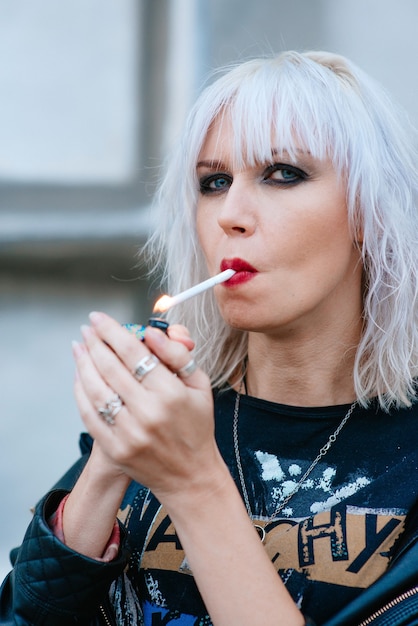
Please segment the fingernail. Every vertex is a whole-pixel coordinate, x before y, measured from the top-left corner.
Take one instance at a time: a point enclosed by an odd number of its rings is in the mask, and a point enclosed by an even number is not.
[[[84,339],[87,339],[92,336],[93,332],[91,328],[87,325],[83,325],[80,327],[81,333]]]
[[[94,311],[90,313],[89,316],[90,321],[94,324],[98,324],[99,323],[104,319],[104,315],[103,314],[99,312]]]
[[[72,343],[72,350],[75,358],[79,358],[84,352],[85,351],[84,346],[77,341],[73,340]]]

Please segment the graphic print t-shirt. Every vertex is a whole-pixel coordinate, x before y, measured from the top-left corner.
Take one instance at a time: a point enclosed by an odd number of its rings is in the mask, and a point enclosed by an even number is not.
[[[385,570],[397,539],[402,532],[405,517],[418,497],[417,404],[411,409],[404,409],[388,414],[373,406],[368,409],[357,407],[335,442],[318,463],[277,517],[267,523],[265,548],[292,597],[304,613],[321,624],[374,582]],[[132,551],[129,569],[112,587],[112,600],[121,623],[127,626],[210,626],[211,621],[197,588],[175,530],[163,508],[147,489],[133,482],[127,493],[119,515],[128,530]],[[247,396],[241,396],[238,429],[239,447],[253,519],[263,526],[294,488],[349,409],[349,405],[306,409],[276,404]],[[240,491],[232,432],[235,392],[227,391],[215,395],[216,436],[220,450]]]

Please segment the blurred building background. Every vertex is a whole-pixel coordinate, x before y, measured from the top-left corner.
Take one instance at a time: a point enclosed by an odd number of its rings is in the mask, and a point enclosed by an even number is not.
[[[409,0],[321,0],[58,0],[0,0],[0,487],[1,491],[0,576],[8,571],[8,550],[20,542],[33,504],[78,455],[77,438],[82,427],[72,396],[73,367],[70,346],[90,310],[105,310],[121,321],[146,321],[156,294],[145,279],[135,254],[153,225],[149,208],[161,158],[179,132],[184,116],[211,70],[237,60],[287,49],[326,49],[346,54],[385,85],[418,123],[416,60],[418,56],[418,2]]]

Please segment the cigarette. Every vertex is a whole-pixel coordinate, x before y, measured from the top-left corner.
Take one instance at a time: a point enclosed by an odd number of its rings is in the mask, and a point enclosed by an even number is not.
[[[158,311],[165,312],[170,308],[191,298],[211,288],[216,285],[224,282],[228,280],[236,273],[235,270],[228,269],[186,290],[174,296],[162,296],[157,302],[154,308],[154,311]]]

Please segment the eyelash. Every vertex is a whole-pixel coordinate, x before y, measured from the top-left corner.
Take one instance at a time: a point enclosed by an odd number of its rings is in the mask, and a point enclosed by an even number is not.
[[[308,175],[302,170],[292,165],[281,163],[277,163],[270,166],[265,170],[264,175],[264,179],[266,183],[272,184],[276,184],[286,186],[294,185],[307,179]],[[280,171],[284,171],[291,172],[294,176],[293,180],[284,181],[269,178],[272,174]]]
[[[262,181],[267,184],[284,187],[294,186],[308,178],[308,175],[302,170],[292,165],[281,163],[277,163],[267,167],[263,174]],[[207,176],[201,177],[199,181],[199,190],[202,195],[216,194],[223,193],[227,187],[221,187],[217,189],[210,187],[211,183],[223,179],[230,184],[232,184],[233,178],[229,174],[218,172]],[[279,180],[270,178],[273,173],[283,171],[291,172],[296,177],[288,181],[284,180]]]
[[[229,174],[224,174],[220,173],[213,174],[208,176],[203,176],[199,181],[199,189],[201,194],[204,195],[212,194],[221,193],[226,189],[224,188],[218,188],[220,189],[211,188],[210,185],[212,183],[219,180],[224,179],[230,183],[232,183],[232,178]]]

